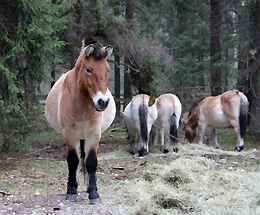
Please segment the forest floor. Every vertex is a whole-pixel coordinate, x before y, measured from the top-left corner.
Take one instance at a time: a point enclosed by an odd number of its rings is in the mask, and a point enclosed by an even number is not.
[[[2,154],[0,158],[0,215],[9,214],[97,214],[105,215],[122,214],[227,214],[258,214],[260,210],[259,180],[260,144],[250,140],[244,151],[240,153],[227,150],[218,150],[210,146],[200,146],[196,144],[187,145],[179,143],[179,153],[171,152],[163,155],[161,146],[151,147],[149,156],[141,157],[127,153],[128,148],[126,134],[123,128],[113,125],[103,136],[100,143],[98,158],[97,183],[102,203],[97,205],[90,205],[86,191],[87,187],[81,171],[78,197],[76,202],[69,202],[65,200],[67,177],[66,148],[61,136],[42,138],[33,138],[28,141],[34,150],[21,153]],[[220,132],[220,136],[225,136],[230,141],[231,128]],[[231,138],[230,149],[235,147],[235,138]],[[244,196],[249,202],[247,207],[240,195]],[[238,204],[242,204],[243,212],[239,208]],[[211,205],[211,209],[206,207],[207,203]],[[214,192],[212,186],[219,190]],[[163,188],[164,184],[171,188]],[[220,199],[224,196],[230,199]],[[225,212],[219,212],[224,207]],[[152,189],[155,193],[150,194]]]

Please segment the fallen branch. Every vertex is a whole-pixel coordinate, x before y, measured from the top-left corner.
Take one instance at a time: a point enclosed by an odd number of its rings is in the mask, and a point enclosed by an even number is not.
[[[3,196],[7,195],[11,195],[13,194],[3,191],[0,190],[0,194],[4,195]]]
[[[112,169],[117,170],[124,170],[124,167],[112,167]]]

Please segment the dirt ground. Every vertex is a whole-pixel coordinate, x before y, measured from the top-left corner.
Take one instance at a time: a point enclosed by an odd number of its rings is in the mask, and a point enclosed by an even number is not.
[[[175,153],[163,154],[160,146],[154,149],[151,149],[151,153],[145,157],[141,157],[130,155],[127,151],[126,137],[123,133],[119,139],[114,139],[113,135],[109,135],[101,140],[100,145],[98,159],[98,169],[97,173],[98,187],[102,203],[97,205],[90,205],[86,191],[87,186],[81,173],[78,197],[76,202],[71,202],[65,201],[67,178],[66,150],[62,139],[46,140],[35,139],[31,145],[41,142],[40,147],[32,152],[20,153],[15,153],[7,155],[1,155],[0,162],[0,215],[11,214],[94,214],[106,215],[119,214],[117,204],[113,199],[116,194],[118,183],[127,180],[131,180],[140,177],[145,170],[147,165],[157,163],[168,163],[182,156],[190,157],[195,156],[200,156],[215,160],[221,165],[226,165],[229,169],[244,168],[258,168],[260,161],[260,151],[256,149],[250,149],[250,156],[226,154],[224,153],[212,153],[211,148],[198,155],[196,151],[187,153],[183,152]],[[115,156],[118,151],[119,153]]]
[[[126,149],[121,142],[114,141],[113,144],[108,144],[106,140],[100,142],[99,153],[98,158],[99,160],[97,173],[98,181],[99,193],[101,197],[101,204],[95,205],[90,205],[86,191],[87,186],[84,182],[83,173],[80,174],[80,180],[83,185],[79,186],[78,196],[76,202],[69,202],[65,200],[67,177],[66,154],[66,149],[62,139],[58,139],[49,141],[45,146],[41,143],[42,148],[36,149],[35,151],[26,153],[13,153],[8,155],[2,154],[0,161],[0,215],[9,214],[96,214],[107,215],[116,213],[116,206],[110,206],[106,201],[114,193],[113,188],[109,185],[117,181],[135,178],[140,176],[140,171],[134,166],[142,164],[142,159],[133,160],[131,165],[129,165],[129,158],[132,160],[132,155],[127,158],[109,159],[109,162],[100,160],[99,157],[104,154],[120,150],[122,148]],[[54,170],[58,170],[58,178],[47,176]],[[35,138],[34,143],[43,141]],[[56,166],[62,166],[61,170]]]

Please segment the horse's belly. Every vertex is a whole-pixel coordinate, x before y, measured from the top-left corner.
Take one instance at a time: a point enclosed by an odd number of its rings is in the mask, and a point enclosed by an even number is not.
[[[107,108],[102,114],[102,120],[101,133],[102,133],[111,125],[114,120],[116,112],[116,107],[114,99],[110,91],[109,90],[108,88],[107,91],[107,92],[109,96],[110,102],[109,100],[109,104]]]
[[[208,124],[214,127],[227,127],[231,124],[230,123],[228,119],[223,112],[220,112],[220,113],[213,115],[215,116],[208,117]]]
[[[54,86],[49,93],[46,99],[45,110],[45,114],[46,118],[49,123],[57,132],[62,133],[63,133],[63,130],[60,123],[59,116],[59,106],[61,95],[61,80],[59,80],[64,78],[60,78],[55,84]]]

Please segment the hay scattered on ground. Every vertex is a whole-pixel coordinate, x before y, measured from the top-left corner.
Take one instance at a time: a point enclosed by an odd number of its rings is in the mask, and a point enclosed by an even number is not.
[[[186,149],[185,153],[180,153],[178,158],[166,164],[153,164],[149,165],[141,177],[134,180],[124,181],[119,182],[116,186],[116,190],[115,197],[111,203],[119,205],[118,214],[155,214],[205,214],[216,215],[235,214],[237,215],[260,214],[260,173],[252,168],[246,170],[238,167],[234,169],[224,165],[220,167],[218,161],[201,156],[184,156],[191,152]],[[239,153],[240,156],[250,157],[250,152]],[[200,148],[190,149],[196,151],[195,155],[200,153]],[[232,156],[239,154],[234,152],[222,152],[228,153]],[[213,148],[212,153],[221,153],[221,150],[214,150]]]

